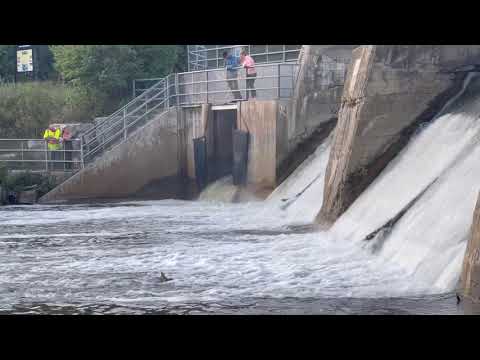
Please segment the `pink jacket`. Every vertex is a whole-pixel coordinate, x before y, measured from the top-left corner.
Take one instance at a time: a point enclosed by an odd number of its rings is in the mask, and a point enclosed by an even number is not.
[[[245,57],[242,65],[247,69],[247,74],[251,75],[252,74],[256,74],[255,63],[253,59],[250,55],[246,55]]]

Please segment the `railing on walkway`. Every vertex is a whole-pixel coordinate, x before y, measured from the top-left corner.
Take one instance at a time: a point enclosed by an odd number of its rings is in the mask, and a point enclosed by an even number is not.
[[[235,98],[228,84],[225,69],[215,69],[211,70],[172,74],[162,79],[143,79],[135,81],[133,91],[137,96],[126,105],[82,135],[84,163],[88,163],[105,151],[122,142],[134,131],[173,106],[179,106],[192,105],[204,103],[223,104],[231,102]],[[293,94],[295,73],[297,64],[292,63],[257,65],[257,76],[255,82],[256,98],[260,100],[268,100],[282,98],[290,98]],[[238,78],[228,80],[237,82],[239,91],[243,99],[246,99],[246,76],[245,69],[238,68]],[[142,92],[143,88],[148,88]]]
[[[302,45],[187,45],[188,63],[188,70],[193,71],[211,69],[217,69],[224,66],[223,52],[226,51],[236,54],[238,56],[241,50],[246,50],[253,58],[257,64],[264,64],[292,62],[298,62],[298,56],[301,49],[303,48]]]
[[[219,105],[233,102],[232,81],[236,83],[243,101],[247,99],[246,70],[239,67],[236,79],[227,79],[227,71],[223,68],[174,74],[158,79],[141,79],[134,82],[133,94],[137,96],[124,106],[99,122],[93,127],[81,135],[80,139],[73,140],[71,150],[64,147],[58,151],[48,151],[45,140],[15,139],[0,139],[0,162],[7,163],[10,168],[28,169],[35,171],[49,171],[53,169],[68,171],[76,171],[112,147],[123,142],[136,130],[174,106],[182,106],[206,103]],[[271,100],[293,97],[299,63],[288,63],[262,64],[256,66],[257,74],[254,85],[257,100]],[[332,64],[325,62],[320,63],[321,79],[328,86],[343,84],[346,70],[346,64],[333,61]]]
[[[37,172],[49,172],[53,171],[70,172],[75,173],[83,167],[82,146],[80,139],[74,139],[64,142],[60,150],[52,151],[48,150],[47,141],[38,139],[0,139],[0,165],[6,166],[8,170],[13,170]]]
[[[167,79],[169,90],[169,96],[177,98],[171,104],[186,105],[202,103],[208,103],[221,104],[232,101],[234,98],[228,84],[225,68],[215,69],[186,72],[170,75],[166,78],[140,79],[133,80],[133,97],[139,96],[157,82]],[[261,100],[266,100],[291,97],[293,93],[295,75],[299,65],[295,63],[279,63],[275,64],[256,65],[257,76],[255,82],[255,88],[257,92],[257,98]],[[238,76],[236,79],[243,99],[246,99],[246,71],[242,68],[237,69]]]

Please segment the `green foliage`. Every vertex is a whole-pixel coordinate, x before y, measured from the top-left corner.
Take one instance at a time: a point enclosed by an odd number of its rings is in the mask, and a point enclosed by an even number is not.
[[[36,68],[35,68],[37,80],[47,80],[56,78],[57,74],[53,66],[54,59],[48,45],[34,45],[34,53]],[[13,82],[15,78],[16,64],[16,45],[0,45],[0,82]]]
[[[51,82],[27,82],[29,83],[6,84],[0,85],[0,138],[36,138],[41,137],[46,127],[51,123],[60,122],[66,123],[91,121],[95,109],[93,100],[81,89]]]
[[[135,50],[137,57],[138,72],[135,76],[138,78],[159,77],[163,77],[173,72],[180,52],[180,47],[176,45],[135,45],[131,47]]]
[[[7,176],[7,169],[4,164],[0,164],[0,185],[3,185],[5,183]]]
[[[0,45],[0,83],[5,82],[9,82],[14,80],[15,69],[16,57],[16,45]]]
[[[15,85],[11,83],[15,78],[16,45],[0,45],[0,137],[37,137],[41,135],[45,127],[52,122],[76,122],[91,121],[94,116],[107,116],[130,99],[132,80],[137,78],[162,77],[172,72],[186,71],[186,46],[164,45],[36,45],[35,52],[38,62],[37,79],[62,80],[62,83],[47,82],[19,82]]]
[[[123,91],[129,88],[129,80],[133,79],[139,71],[136,53],[130,46],[124,45],[62,45],[58,46],[50,46],[55,58],[55,67],[65,81],[77,85],[83,86],[90,89],[94,89],[103,93],[114,95],[122,94]]]
[[[174,45],[58,45],[50,47],[55,59],[55,67],[64,81],[80,89],[89,97],[95,100],[95,115],[106,115],[115,109],[128,99],[131,94],[131,85],[133,78],[162,77],[174,71],[182,52],[181,47]]]
[[[22,172],[22,173],[6,175],[3,178],[2,184],[5,186],[8,191],[15,191],[15,192],[27,190],[32,188],[36,188],[39,192],[39,196],[44,195],[55,187],[55,182],[53,177],[51,176],[35,173],[28,172]]]

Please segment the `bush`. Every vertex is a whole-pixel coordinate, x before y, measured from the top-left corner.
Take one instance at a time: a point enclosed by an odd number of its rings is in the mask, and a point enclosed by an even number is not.
[[[42,136],[45,129],[49,124],[57,122],[64,123],[91,121],[95,111],[95,103],[89,94],[77,88],[53,82],[31,82],[27,83],[7,84],[0,85],[0,138],[37,138]]]
[[[1,184],[9,191],[17,192],[26,190],[33,187],[36,187],[39,193],[39,196],[42,196],[47,193],[55,187],[55,182],[52,176],[41,174],[37,174],[29,172],[25,172],[12,175],[5,174]]]
[[[8,175],[6,167],[2,164],[0,164],[0,185],[4,185],[5,181],[6,183],[7,173]]]

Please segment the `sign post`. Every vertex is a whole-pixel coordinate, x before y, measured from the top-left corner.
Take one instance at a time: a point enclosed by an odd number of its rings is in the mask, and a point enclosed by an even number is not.
[[[34,47],[31,45],[18,45],[16,52],[16,64],[15,79],[15,83],[17,80],[17,76],[22,74],[26,78],[31,77],[34,81],[36,77],[35,72],[36,68],[34,51]]]

